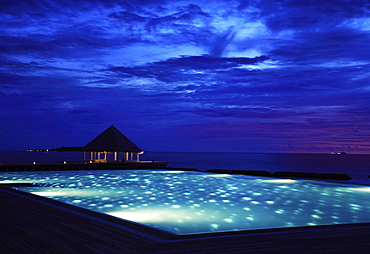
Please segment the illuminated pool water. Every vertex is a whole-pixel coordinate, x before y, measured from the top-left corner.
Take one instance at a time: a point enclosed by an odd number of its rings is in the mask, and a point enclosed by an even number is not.
[[[0,173],[0,183],[35,183],[37,187],[18,187],[16,189],[114,216],[179,235],[189,234],[257,229],[323,225],[370,222],[370,187],[365,186],[312,181],[281,179],[236,175],[230,175],[163,170],[120,170],[106,171],[19,172]]]

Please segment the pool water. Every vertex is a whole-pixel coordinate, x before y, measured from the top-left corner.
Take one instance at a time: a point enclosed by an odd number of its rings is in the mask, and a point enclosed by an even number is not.
[[[0,183],[34,183],[35,187],[15,187],[19,190],[31,193],[135,222],[154,228],[180,235],[258,229],[370,222],[370,187],[366,186],[303,180],[282,179],[237,175],[216,174],[197,172],[162,170],[106,170],[100,171],[7,172],[0,174]]]

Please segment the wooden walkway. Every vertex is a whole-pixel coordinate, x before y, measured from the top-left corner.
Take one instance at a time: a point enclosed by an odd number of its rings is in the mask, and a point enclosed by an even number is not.
[[[0,185],[0,253],[26,253],[30,254],[87,253],[91,254],[98,253],[147,253],[159,254],[167,253],[171,254],[180,253],[297,253],[369,253],[370,245],[370,224],[343,225],[303,228],[293,228],[281,230],[270,230],[250,231],[235,233],[205,234],[201,235],[177,236],[154,230],[121,220],[107,215],[101,214],[26,193],[22,193]]]
[[[7,165],[0,165],[0,172],[28,171],[58,171],[81,170],[99,170],[132,169],[153,169],[166,168],[168,164],[167,162],[155,161],[141,161],[137,162],[135,161],[127,161],[125,162],[107,162],[97,163],[77,162],[73,162],[45,164],[29,164],[15,165],[11,164]]]

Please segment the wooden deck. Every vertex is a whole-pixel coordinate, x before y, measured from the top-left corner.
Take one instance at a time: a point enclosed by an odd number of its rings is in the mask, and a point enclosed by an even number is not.
[[[155,161],[128,161],[124,162],[102,162],[98,163],[80,162],[64,162],[48,164],[34,164],[12,165],[0,165],[0,172],[28,171],[58,171],[81,170],[100,170],[123,169],[149,169],[166,168],[168,164],[167,162]]]
[[[360,224],[297,228],[247,231],[242,232],[178,236],[140,226],[134,223],[130,223],[110,216],[79,208],[52,200],[26,193],[19,192],[0,185],[0,231],[0,253],[33,253],[37,254],[48,253],[56,254],[61,253],[149,253],[157,254],[164,253],[265,253],[369,253],[370,245],[370,223]]]

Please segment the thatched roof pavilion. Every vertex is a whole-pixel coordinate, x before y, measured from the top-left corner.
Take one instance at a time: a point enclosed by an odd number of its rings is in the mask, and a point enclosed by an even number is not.
[[[81,149],[80,151],[84,153],[84,160],[88,160],[92,162],[97,162],[118,161],[122,161],[120,160],[129,161],[139,161],[139,155],[143,153],[143,151],[124,135],[115,127],[112,124],[110,127],[100,134]],[[121,160],[120,157],[123,153],[125,155]],[[110,155],[114,155],[112,159],[110,159]],[[87,159],[88,155],[90,153],[89,159]]]

